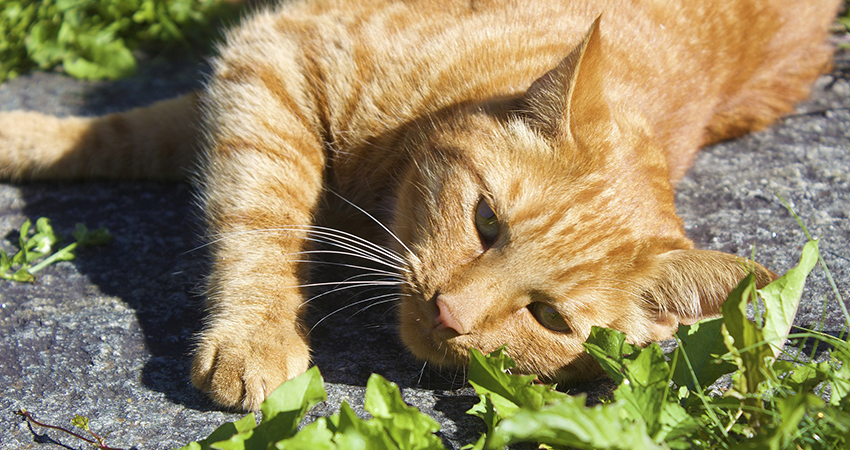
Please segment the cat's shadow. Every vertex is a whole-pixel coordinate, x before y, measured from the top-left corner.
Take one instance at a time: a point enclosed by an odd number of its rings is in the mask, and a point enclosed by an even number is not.
[[[134,344],[141,342],[149,355],[142,370],[142,383],[152,390],[163,393],[169,400],[193,409],[206,410],[216,407],[196,391],[188,381],[189,355],[193,336],[201,324],[202,303],[198,295],[205,263],[192,210],[191,188],[184,184],[86,182],[82,183],[33,183],[21,185],[19,189],[26,202],[24,214],[33,220],[39,217],[49,217],[55,230],[66,237],[64,244],[69,242],[76,223],[82,223],[91,228],[106,227],[115,238],[106,246],[79,249],[72,266],[87,279],[82,283],[74,280],[71,269],[59,267],[48,269],[59,275],[53,277],[52,295],[56,296],[56,302],[72,305],[83,297],[99,295],[117,298],[133,311],[139,328],[122,330],[124,348],[112,351],[133,353]],[[97,308],[95,312],[79,310],[76,314],[110,314]],[[107,378],[112,375],[104,373],[94,375]],[[95,335],[98,330],[88,330]]]
[[[141,381],[146,388],[162,393],[168,400],[195,410],[215,410],[220,409],[192,386],[189,377],[194,336],[201,329],[203,314],[203,281],[207,268],[207,255],[201,239],[202,225],[197,217],[192,186],[182,183],[122,182],[83,182],[79,183],[29,183],[18,186],[26,205],[23,212],[29,218],[49,217],[57,232],[69,238],[76,223],[83,223],[90,228],[107,227],[115,239],[106,246],[81,249],[72,264],[86,279],[84,284],[63,280],[63,274],[73,273],[70,266],[56,268],[56,301],[71,304],[80,296],[96,294],[114,297],[133,310],[139,330],[124,330],[129,341],[141,341],[149,355],[143,367]],[[413,387],[440,391],[436,407],[455,421],[478,420],[465,415],[471,396],[457,391],[465,385],[465,372],[433,369],[416,360],[404,347],[398,335],[395,302],[370,301],[371,296],[394,300],[392,291],[344,290],[311,301],[308,322],[314,363],[319,367],[325,380],[330,383],[364,387],[371,373],[378,373],[405,388]],[[310,280],[318,283],[341,281],[352,274],[342,273],[333,266],[318,266]],[[330,285],[321,289],[333,290],[335,286]],[[14,232],[6,238],[17,239]]]

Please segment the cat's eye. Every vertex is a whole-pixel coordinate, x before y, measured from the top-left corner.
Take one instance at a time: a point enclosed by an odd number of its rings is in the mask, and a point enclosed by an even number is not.
[[[562,315],[556,310],[548,304],[540,302],[530,303],[528,308],[536,320],[544,327],[553,331],[567,333],[571,331],[571,328]]]
[[[480,238],[485,247],[488,248],[492,246],[496,240],[499,234],[500,226],[497,216],[487,201],[482,197],[476,206],[475,215],[475,227]]]

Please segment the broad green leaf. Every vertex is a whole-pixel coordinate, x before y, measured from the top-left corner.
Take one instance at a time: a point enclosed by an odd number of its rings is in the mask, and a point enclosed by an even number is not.
[[[531,409],[539,409],[545,404],[553,402],[567,395],[556,391],[550,386],[544,385],[532,384],[536,378],[534,375],[510,375],[506,372],[515,366],[515,362],[504,353],[504,349],[500,348],[485,357],[475,349],[470,349],[469,381],[479,395],[489,395],[495,411],[502,418],[509,417],[522,408]]]
[[[841,349],[837,348],[832,350],[831,354],[834,359],[835,365],[841,364],[833,372],[832,383],[831,381],[832,390],[830,398],[830,404],[836,406],[844,402],[850,403],[850,351],[846,348]]]
[[[179,449],[180,450],[210,450],[213,443],[226,440],[233,436],[250,430],[256,427],[256,420],[253,413],[250,413],[238,421],[226,423],[220,426],[215,430],[206,438],[200,441],[193,442]]]
[[[372,374],[368,380],[365,401],[365,408],[373,417],[372,421],[382,426],[390,437],[399,448],[410,449],[443,449],[442,441],[434,434],[440,427],[437,422],[414,407],[407,405],[402,399],[398,386],[377,374]]]
[[[597,327],[592,327],[590,335],[583,345],[587,352],[596,359],[596,360],[615,383],[620,384],[626,377],[622,361],[624,355],[635,353],[637,347],[626,342],[626,335],[620,332],[608,329]]]
[[[59,29],[59,24],[45,21],[42,21],[33,25],[28,32],[24,41],[29,58],[38,65],[41,69],[48,69],[61,62],[63,55],[68,51],[65,47],[57,42],[57,37]]]
[[[333,440],[334,434],[328,429],[327,420],[322,417],[302,429],[292,437],[284,440],[279,441],[275,444],[275,448],[282,450],[333,450],[338,448]]]
[[[811,392],[817,385],[826,380],[831,369],[829,362],[801,364],[783,360],[776,360],[773,365],[773,371],[781,376],[781,384],[792,391],[799,392]]]
[[[26,268],[21,268],[16,271],[12,274],[6,278],[13,281],[22,282],[30,282],[28,283],[34,282],[35,278]]]
[[[701,422],[689,414],[688,411],[677,403],[670,401],[666,401],[662,406],[659,418],[659,431],[654,434],[654,442],[664,442],[668,447],[675,448],[689,449],[693,448],[693,436],[700,430],[702,426]]]
[[[284,383],[269,395],[261,405],[263,416],[261,423],[256,427],[233,436],[226,440],[212,444],[212,448],[224,450],[265,450],[269,444],[291,437],[297,429],[298,425],[308,410],[318,403],[326,399],[326,394],[321,376],[317,367],[312,367],[305,373]]]
[[[803,248],[801,259],[799,264],[787,272],[781,277],[758,291],[765,303],[765,319],[762,331],[764,337],[769,343],[775,356],[779,355],[780,349],[788,335],[798,308],[804,285],[807,277],[818,261],[818,246],[816,241],[809,241]]]
[[[301,375],[283,384],[269,395],[261,405],[261,410],[263,414],[263,423],[274,422],[276,427],[281,427],[280,432],[287,434],[293,433],[307,411],[320,402],[325,401],[327,397],[322,378],[318,368],[314,366]]]
[[[665,404],[670,400],[669,386],[670,368],[658,344],[651,344],[645,349],[625,342],[626,336],[621,332],[605,328],[593,327],[585,346],[589,353],[597,359],[606,371],[619,385],[614,394],[614,398],[623,401],[625,405],[624,410],[634,419],[645,423],[649,433],[653,437],[664,432],[665,427],[660,418]]]
[[[495,433],[487,439],[487,448],[495,449],[519,442],[540,442],[546,444],[581,449],[626,449],[630,450],[659,449],[664,447],[653,442],[642,423],[623,420],[624,403],[618,402],[586,408],[584,396],[570,397],[568,396],[553,404],[537,410],[522,409],[512,417],[502,420],[497,427]]]
[[[488,432],[492,432],[495,428],[500,419],[496,411],[490,395],[481,394],[479,397],[479,402],[471,407],[467,412],[467,414],[481,418],[487,426]]]
[[[736,370],[736,366],[719,358],[728,351],[724,343],[722,332],[723,318],[714,318],[701,321],[689,326],[685,325],[680,326],[677,333],[682,345],[675,350],[673,358],[677,360],[672,379],[679,386],[685,386],[691,390],[695,389],[694,374],[700,387],[705,387],[711,385],[721,376]],[[689,366],[688,362],[693,369],[693,376]],[[684,360],[686,355],[688,361]]]
[[[755,276],[751,274],[742,280],[736,288],[731,292],[721,308],[723,316],[723,328],[724,342],[738,367],[738,371],[733,376],[734,387],[737,393],[743,395],[757,393],[759,384],[767,379],[766,369],[767,365],[765,358],[773,358],[773,352],[770,346],[765,344],[763,335],[760,329],[746,317],[746,306],[755,291]]]
[[[357,417],[352,408],[346,402],[342,402],[338,416],[338,420],[334,425],[329,427],[334,433],[334,441],[340,449],[357,448],[381,450],[397,448],[391,438],[380,425],[371,421],[366,421]]]

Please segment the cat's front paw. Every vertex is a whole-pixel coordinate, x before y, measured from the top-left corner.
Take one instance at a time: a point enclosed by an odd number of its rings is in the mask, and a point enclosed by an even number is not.
[[[264,399],[282,383],[306,371],[310,361],[308,344],[300,334],[291,329],[290,333],[267,324],[251,329],[240,329],[232,324],[222,324],[205,330],[201,335],[193,363],[191,377],[194,385],[209,395],[214,401],[225,406],[256,411]]]

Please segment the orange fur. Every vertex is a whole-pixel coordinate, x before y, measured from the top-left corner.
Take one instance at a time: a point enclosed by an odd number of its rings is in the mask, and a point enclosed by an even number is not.
[[[440,365],[465,364],[470,346],[486,352],[506,343],[520,370],[569,383],[599,373],[580,346],[594,324],[620,329],[639,345],[668,336],[678,324],[717,313],[721,300],[746,272],[737,256],[694,250],[674,209],[673,190],[700,146],[768,125],[804,96],[831,56],[825,30],[837,11],[838,0],[657,1],[455,1],[315,0],[288,2],[273,10],[261,11],[230,32],[213,63],[214,74],[200,99],[199,118],[190,99],[98,119],[58,119],[24,113],[0,114],[0,176],[14,179],[48,177],[175,177],[190,163],[192,134],[172,124],[200,120],[205,131],[199,177],[214,263],[208,284],[208,323],[198,339],[192,381],[221,404],[253,409],[279,384],[307,369],[310,351],[302,325],[305,239],[316,219],[326,216],[321,196],[329,189],[377,214],[389,202],[393,210],[383,217],[399,240],[388,240],[402,260],[400,334],[414,355]],[[498,233],[492,239],[476,225],[482,203],[493,210]],[[539,316],[540,306],[563,323],[557,332]],[[760,285],[776,276],[755,264]],[[157,122],[148,118],[164,111],[175,114]]]

